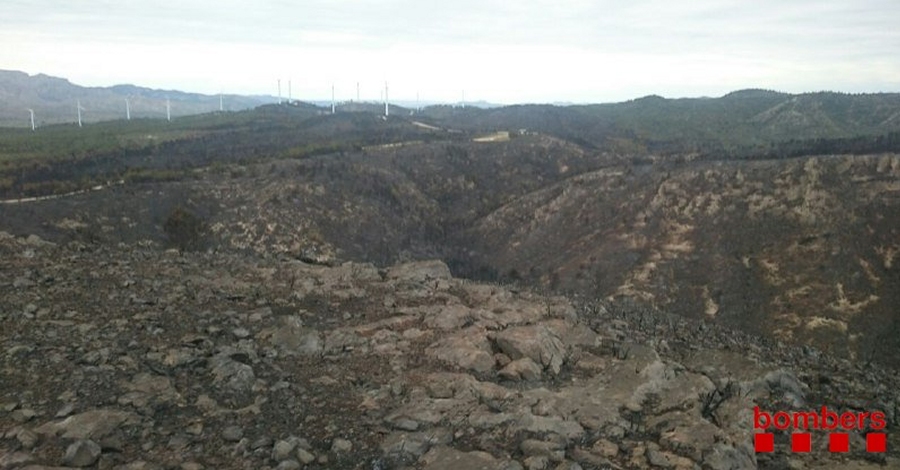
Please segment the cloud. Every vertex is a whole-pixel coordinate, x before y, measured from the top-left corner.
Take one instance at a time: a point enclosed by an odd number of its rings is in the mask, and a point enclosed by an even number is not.
[[[195,0],[145,2],[137,0],[76,2],[6,0],[0,42],[14,46],[0,50],[0,64],[10,68],[61,75],[93,85],[127,82],[200,91],[271,92],[275,78],[297,77],[299,93],[325,93],[332,81],[378,83],[388,79],[398,84],[397,96],[416,94],[414,89],[437,89],[435,99],[457,99],[463,87],[471,90],[470,97],[499,101],[532,101],[625,99],[652,93],[676,96],[723,93],[738,87],[758,86],[791,91],[830,89],[851,91],[897,89],[900,78],[900,27],[900,4],[892,0],[838,1],[710,1],[536,1],[464,0],[453,2],[427,2],[404,0],[219,1],[215,3]]]

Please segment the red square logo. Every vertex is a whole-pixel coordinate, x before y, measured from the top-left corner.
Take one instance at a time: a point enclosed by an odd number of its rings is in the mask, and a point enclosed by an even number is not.
[[[835,453],[840,453],[849,452],[849,435],[845,433],[833,433],[829,435],[829,451]]]
[[[791,448],[792,452],[811,452],[811,434],[807,433],[794,433],[791,437]]]
[[[867,452],[875,452],[882,453],[886,452],[886,434],[882,433],[869,433],[866,438],[866,448]]]
[[[757,433],[754,438],[755,452],[760,453],[764,452],[766,453],[774,451],[774,434],[770,433]]]

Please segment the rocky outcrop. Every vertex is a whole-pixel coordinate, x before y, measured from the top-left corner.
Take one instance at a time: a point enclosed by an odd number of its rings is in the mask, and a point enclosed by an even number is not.
[[[752,407],[866,406],[884,410],[892,424],[897,415],[897,384],[877,369],[856,369],[837,359],[624,304],[574,304],[565,298],[540,296],[523,290],[454,279],[440,261],[410,263],[381,270],[366,264],[321,265],[211,253],[182,253],[137,246],[110,247],[50,244],[39,240],[0,235],[0,295],[6,301],[0,313],[0,371],[0,469],[71,467],[130,469],[184,468],[547,469],[606,468],[733,469],[775,466],[821,466],[868,462],[872,455],[753,453]],[[892,450],[880,460],[887,466],[899,464]]]

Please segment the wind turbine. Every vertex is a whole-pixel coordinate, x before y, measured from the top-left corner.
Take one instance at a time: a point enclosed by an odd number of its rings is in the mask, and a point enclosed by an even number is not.
[[[126,110],[126,116],[127,120],[131,120],[130,106],[129,99],[127,98],[125,98]]]
[[[282,101],[281,96],[281,79],[277,79],[278,91],[278,102],[280,105]]]
[[[78,123],[79,127],[82,127],[82,116],[81,111],[85,109],[80,105],[80,100],[77,100],[77,107]]]
[[[385,117],[389,116],[389,106],[388,101],[389,103],[388,92],[388,84],[389,83],[385,82],[384,99],[384,113]]]
[[[356,101],[359,102],[360,102],[360,85],[358,81],[356,84]]]
[[[222,112],[223,110],[223,96],[220,92],[219,101],[219,111]]]
[[[332,114],[335,114],[336,109],[335,104],[335,97],[334,84],[332,84],[331,89],[331,104]]]
[[[29,108],[28,110],[30,114],[32,131],[34,132],[35,130],[35,126],[34,113],[33,109],[31,109]]]
[[[171,116],[170,101],[168,97],[167,97],[166,101],[166,105],[167,121],[171,121]]]
[[[289,96],[288,102],[289,104],[292,100],[292,94],[291,81],[289,78],[288,83],[288,98]]]

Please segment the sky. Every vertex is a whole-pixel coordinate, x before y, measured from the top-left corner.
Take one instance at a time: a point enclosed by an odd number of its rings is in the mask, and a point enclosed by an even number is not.
[[[84,86],[106,86],[123,83],[201,93],[277,94],[280,78],[283,95],[302,99],[330,99],[332,84],[338,99],[356,99],[357,82],[362,100],[380,100],[387,81],[390,99],[455,102],[481,100],[495,103],[618,102],[653,94],[672,98],[722,95],[738,89],[761,88],[794,93],[828,90],[850,92],[900,92],[900,1],[894,0],[717,0],[672,1],[668,0],[456,0],[444,1],[414,0],[216,0],[4,0],[0,13],[0,68],[62,77]]]

